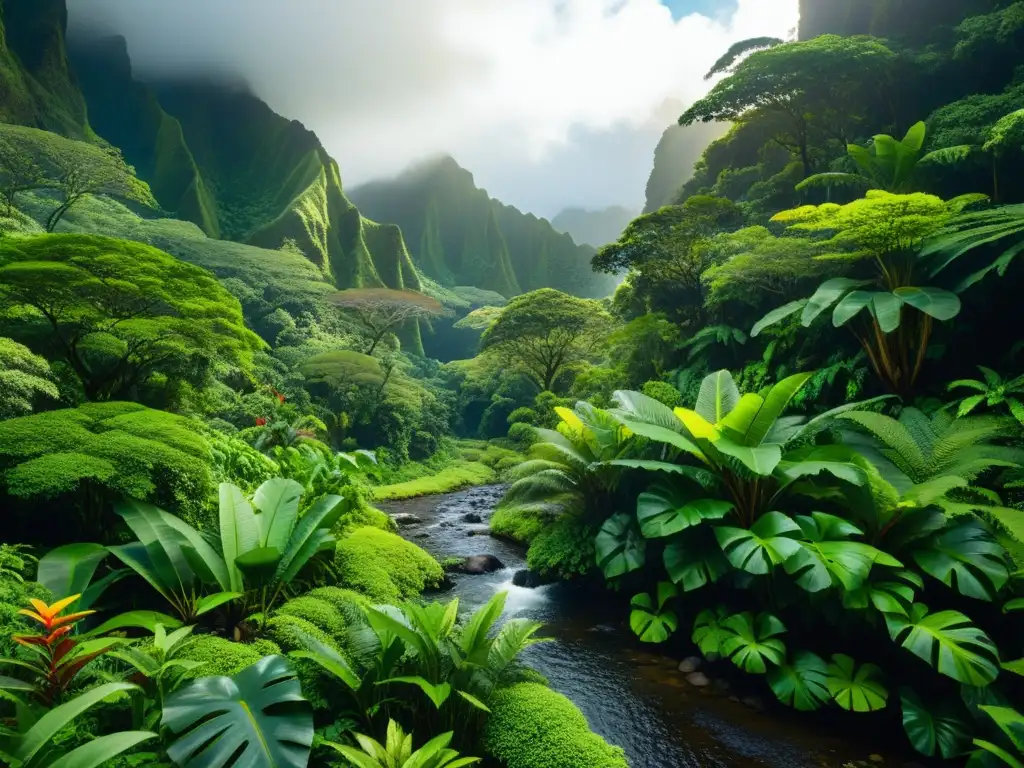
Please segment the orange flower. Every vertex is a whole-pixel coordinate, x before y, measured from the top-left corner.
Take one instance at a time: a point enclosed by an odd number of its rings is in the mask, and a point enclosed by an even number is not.
[[[48,632],[69,624],[96,612],[93,611],[84,611],[62,616],[57,615],[62,611],[80,598],[82,594],[78,594],[49,605],[38,599],[29,600],[36,610],[20,609],[19,614],[27,616],[41,623]]]

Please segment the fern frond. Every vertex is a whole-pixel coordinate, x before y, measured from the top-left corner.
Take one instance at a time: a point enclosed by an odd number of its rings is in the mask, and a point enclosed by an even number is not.
[[[904,424],[888,416],[881,414],[858,411],[839,414],[837,418],[853,422],[871,434],[887,448],[882,450],[882,454],[894,464],[914,482],[927,478],[930,464]]]

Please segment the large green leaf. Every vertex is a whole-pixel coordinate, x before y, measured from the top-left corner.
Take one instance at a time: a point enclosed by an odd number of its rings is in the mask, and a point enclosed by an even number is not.
[[[778,637],[786,632],[784,624],[776,617],[767,613],[761,613],[755,618],[749,611],[728,617],[722,623],[722,627],[730,634],[722,640],[721,649],[723,655],[730,658],[736,666],[748,673],[763,674],[767,671],[769,664],[779,666],[785,662],[786,652],[785,643]]]
[[[926,605],[914,604],[909,616],[886,614],[885,619],[892,639],[902,644],[905,649],[925,660],[939,672],[967,685],[984,686],[995,680],[999,673],[999,655],[995,644],[982,630],[972,625],[970,619],[962,613],[952,610],[929,614]]]
[[[989,716],[999,729],[1013,745],[1018,754],[1024,757],[1024,715],[1011,707],[992,705],[983,705],[978,708]]]
[[[102,623],[98,626],[82,634],[83,637],[99,637],[113,631],[128,628],[140,628],[153,632],[158,624],[170,629],[174,629],[182,626],[182,622],[175,618],[159,612],[146,610],[138,610],[119,614]]]
[[[870,306],[875,294],[871,291],[855,290],[846,295],[836,306],[833,312],[833,326],[838,328],[843,326],[863,310]]]
[[[299,643],[305,649],[289,653],[289,657],[310,660],[341,681],[353,691],[359,690],[362,680],[346,659],[336,650],[301,630],[297,630],[296,635]]]
[[[94,738],[50,763],[50,768],[100,768],[107,765],[117,757],[144,742],[158,737],[156,733],[145,731],[123,731]]]
[[[275,547],[257,547],[235,558],[234,565],[242,572],[246,586],[261,588],[267,586],[272,583],[283,557],[282,552]]]
[[[305,513],[292,533],[278,567],[275,579],[285,584],[290,584],[315,555],[336,539],[329,531],[341,516],[349,507],[349,502],[336,495],[328,495],[317,500]]]
[[[902,287],[895,290],[894,294],[903,302],[940,321],[947,321],[956,317],[961,312],[961,300],[956,294],[946,290],[930,287]]]
[[[303,768],[307,765],[314,734],[312,712],[302,695],[300,685],[291,666],[281,656],[267,656],[232,677],[202,677],[170,695],[165,702],[161,724],[179,737],[167,750],[170,758],[182,768]]]
[[[595,540],[597,564],[602,570],[606,578],[613,578],[638,569],[642,568],[646,560],[645,552],[646,542],[630,515],[620,513],[608,519],[602,526]]]
[[[78,543],[55,548],[42,557],[38,563],[36,580],[56,596],[82,595],[76,603],[76,610],[88,610],[110,584],[127,574],[127,570],[116,571],[92,584],[92,580],[99,565],[110,553],[108,549],[102,545],[89,543]]]
[[[891,333],[900,326],[903,302],[896,294],[887,292],[875,292],[872,297],[872,312],[879,326],[883,333]]]
[[[769,670],[767,677],[769,684],[779,701],[800,711],[812,711],[818,709],[831,698],[826,682],[827,678],[827,668],[825,662],[814,653],[803,651],[796,651],[788,662]]]
[[[833,305],[847,293],[868,283],[868,281],[845,278],[833,278],[822,283],[803,309],[800,322],[807,328],[819,315]]]
[[[832,697],[842,709],[857,712],[866,712],[884,709],[888,698],[888,692],[882,681],[882,670],[874,664],[866,663],[858,667],[854,659],[844,654],[834,654],[827,668],[827,687]]]
[[[642,642],[661,643],[665,641],[674,633],[678,626],[678,620],[675,612],[665,607],[666,603],[678,594],[675,587],[672,583],[662,582],[658,584],[656,599],[646,592],[634,596],[631,601],[630,627]]]
[[[299,502],[303,489],[301,485],[295,481],[278,477],[268,480],[261,484],[253,496],[253,505],[259,512],[257,519],[260,535],[260,546],[275,548],[283,552],[287,545],[298,518]]]
[[[720,606],[714,609],[706,609],[700,612],[695,619],[691,639],[698,647],[702,654],[710,660],[714,660],[723,654],[723,642],[734,634],[729,629],[725,628],[724,623],[728,616],[724,608]]]
[[[901,703],[904,729],[915,749],[925,755],[932,756],[939,754],[944,758],[950,760],[962,754],[969,743],[969,727],[957,713],[948,708],[930,710],[925,706],[914,692],[906,688],[901,690]]]
[[[231,591],[244,591],[244,582],[241,572],[234,563],[238,557],[258,547],[260,542],[260,535],[256,516],[241,490],[232,484],[222,483],[219,489],[219,524],[223,557],[229,572],[229,586]]]
[[[805,539],[800,545],[802,549],[785,563],[786,571],[794,577],[800,586],[810,592],[817,592],[839,583],[846,592],[860,589],[869,576],[875,562],[891,567],[900,567],[901,563],[885,553],[867,544],[846,540],[863,533],[856,526],[838,517],[814,511],[810,516],[798,516],[796,520]]]
[[[912,554],[921,570],[966,596],[991,602],[1010,578],[1005,551],[982,524],[975,520],[967,520],[944,530],[921,542]]]
[[[706,520],[718,520],[726,516],[735,507],[731,502],[705,498],[695,499],[689,494],[674,486],[666,484],[660,484],[639,495],[637,502],[637,518],[643,535],[648,538],[656,538],[670,536],[691,527],[699,525]]]
[[[773,511],[765,514],[755,522],[750,529],[727,527],[716,528],[715,533],[721,547],[730,563],[736,568],[755,575],[763,575],[771,572],[774,567],[782,564],[802,550],[797,538],[802,534],[800,527],[792,520],[780,512]]]
[[[732,570],[732,566],[722,552],[712,531],[708,528],[699,528],[689,530],[674,538],[665,548],[663,554],[664,565],[670,579],[686,591],[692,591],[700,588],[709,582],[714,582]]]
[[[639,392],[621,390],[613,393],[613,400],[617,403],[618,408],[610,412],[621,420],[628,420],[664,428],[676,432],[681,430],[680,422],[670,407],[661,402]]]
[[[721,370],[707,376],[702,382],[694,410],[709,423],[716,424],[726,417],[736,406],[740,399],[740,394],[732,376],[727,370]]]
[[[737,460],[754,475],[764,477],[771,475],[781,461],[782,456],[781,445],[769,444],[757,446],[745,446],[735,442],[728,438],[723,437],[714,442],[714,447],[719,453]]]
[[[133,500],[126,500],[115,505],[115,510],[125,521],[137,537],[145,552],[145,557],[135,549],[128,550],[124,547],[113,547],[109,550],[157,588],[166,598],[168,594],[180,594],[198,589],[200,580],[185,553],[191,546],[186,538],[167,522],[171,516],[153,505]],[[134,557],[129,561],[122,556],[125,552]]]
[[[230,591],[230,580],[228,568],[221,555],[206,539],[201,533],[179,518],[173,515],[165,514],[164,521],[187,541],[189,545],[184,551],[190,565],[204,583],[217,585],[221,591]]]
[[[803,310],[808,303],[808,299],[803,299],[791,302],[768,313],[752,327],[750,334],[751,338],[758,336],[762,330],[783,320]]]
[[[776,421],[783,413],[793,398],[814,374],[812,371],[793,375],[779,382],[765,396],[761,405],[744,435],[743,444],[749,446],[759,446],[768,434]]]
[[[678,432],[660,425],[650,424],[627,418],[620,418],[621,423],[634,434],[652,440],[672,446],[692,455],[698,456],[702,455],[700,449],[690,440]],[[681,426],[679,421],[673,414],[673,419]]]
[[[449,683],[432,684],[424,678],[419,676],[402,676],[379,681],[375,684],[380,685],[384,685],[392,683],[399,683],[415,685],[423,691],[434,705],[436,709],[440,709],[450,696],[453,691]]]

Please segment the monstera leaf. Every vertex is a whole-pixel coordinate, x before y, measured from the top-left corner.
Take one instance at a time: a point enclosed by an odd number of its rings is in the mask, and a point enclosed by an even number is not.
[[[795,538],[801,536],[801,529],[792,519],[779,512],[768,512],[757,520],[749,529],[726,527],[718,527],[715,532],[721,547],[729,561],[734,567],[755,575],[763,575],[771,572],[774,567],[783,563],[801,551],[801,546]]]
[[[631,517],[625,514],[618,514],[606,520],[595,540],[595,546],[598,566],[603,570],[605,577],[610,579],[641,568],[645,563],[645,540],[635,526]]]
[[[847,710],[857,712],[868,712],[882,709],[886,706],[888,692],[881,680],[882,670],[874,664],[866,663],[857,667],[855,659],[843,654],[834,654],[827,670],[827,685],[829,693],[839,706]]]
[[[999,673],[1000,664],[997,648],[987,634],[972,625],[970,619],[962,613],[950,610],[929,614],[927,606],[915,603],[908,616],[886,614],[885,619],[892,639],[902,644],[905,649],[925,660],[941,673],[967,685],[984,686],[994,681]]]
[[[965,596],[988,601],[992,601],[1009,579],[1005,550],[995,540],[979,521],[971,520],[946,529],[922,542],[921,548],[915,550],[914,559],[922,570]]]
[[[714,660],[723,654],[722,643],[733,634],[722,625],[729,616],[723,607],[719,606],[714,609],[705,609],[698,614],[695,620],[691,639],[698,647],[702,654],[710,660]]]
[[[729,657],[737,667],[749,673],[764,674],[767,670],[769,664],[780,666],[785,662],[786,649],[784,643],[778,636],[786,632],[784,624],[776,617],[767,613],[761,613],[755,618],[749,611],[726,618],[721,625],[730,634],[721,642],[721,650],[724,656]]]
[[[180,768],[306,768],[314,735],[311,709],[302,697],[300,685],[291,666],[281,656],[268,656],[232,677],[207,677],[199,679],[169,696],[165,703],[161,725],[180,736],[167,750],[169,756]]]
[[[932,756],[939,754],[946,759],[952,759],[963,753],[969,742],[968,725],[957,712],[949,708],[929,710],[910,689],[901,689],[901,700],[904,730],[915,749],[925,755]]]
[[[865,609],[872,606],[884,614],[892,613],[907,616],[914,602],[915,590],[923,589],[923,578],[915,572],[907,570],[900,570],[895,572],[887,573],[882,579],[876,580],[872,579],[856,590],[845,592],[843,596],[843,606],[852,609]]]
[[[685,591],[692,591],[700,588],[709,582],[715,582],[733,568],[721,551],[712,531],[706,527],[686,531],[673,539],[663,552],[663,561],[670,579]]]
[[[665,484],[658,484],[640,495],[637,501],[637,518],[644,536],[648,538],[655,538],[669,536],[699,525],[706,520],[717,520],[726,516],[734,507],[733,503],[721,500],[702,498],[694,499],[678,488]]]
[[[666,603],[678,594],[676,587],[668,582],[658,583],[656,598],[646,593],[635,595],[631,602],[630,626],[642,642],[663,643],[677,629],[678,620],[674,611],[665,608]]]
[[[1011,753],[1002,747],[986,740],[974,739],[974,744],[983,750],[995,756],[1012,768],[1022,768],[1024,762],[1019,758],[1024,757],[1024,715],[1012,708],[1004,706],[984,705],[979,708],[993,721],[1013,747],[1018,756]]]
[[[901,563],[883,552],[867,544],[846,540],[851,536],[862,535],[859,528],[840,518],[820,512],[813,512],[811,516],[800,516],[795,519],[806,540],[800,543],[801,549],[784,564],[787,572],[794,576],[798,585],[810,592],[817,592],[839,584],[845,592],[857,590],[865,583],[875,562],[892,567],[900,567]]]
[[[793,654],[792,660],[769,671],[767,679],[779,701],[800,711],[814,711],[830,699],[830,693],[827,684],[827,668],[825,662],[814,653],[800,651]]]

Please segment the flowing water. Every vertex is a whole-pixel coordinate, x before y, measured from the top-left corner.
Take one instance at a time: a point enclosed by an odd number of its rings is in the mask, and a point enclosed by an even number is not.
[[[475,610],[500,590],[508,591],[506,613],[543,622],[541,635],[555,638],[526,650],[525,661],[548,678],[552,687],[570,698],[584,712],[592,728],[610,742],[623,747],[633,768],[838,768],[852,761],[866,761],[873,751],[867,739],[842,738],[812,729],[803,717],[787,712],[757,712],[734,698],[691,687],[676,668],[678,662],[642,649],[616,615],[620,607],[595,606],[593,599],[582,599],[570,585],[556,584],[530,589],[512,585],[513,573],[526,567],[522,549],[487,535],[487,520],[504,487],[487,486],[456,493],[381,504],[387,512],[415,515],[421,522],[401,527],[402,534],[439,558],[494,554],[506,568],[486,575],[454,575],[455,587],[449,594],[460,598],[460,609]],[[481,516],[482,523],[467,523],[464,518],[473,513]],[[887,760],[885,766],[899,765],[899,761]]]

